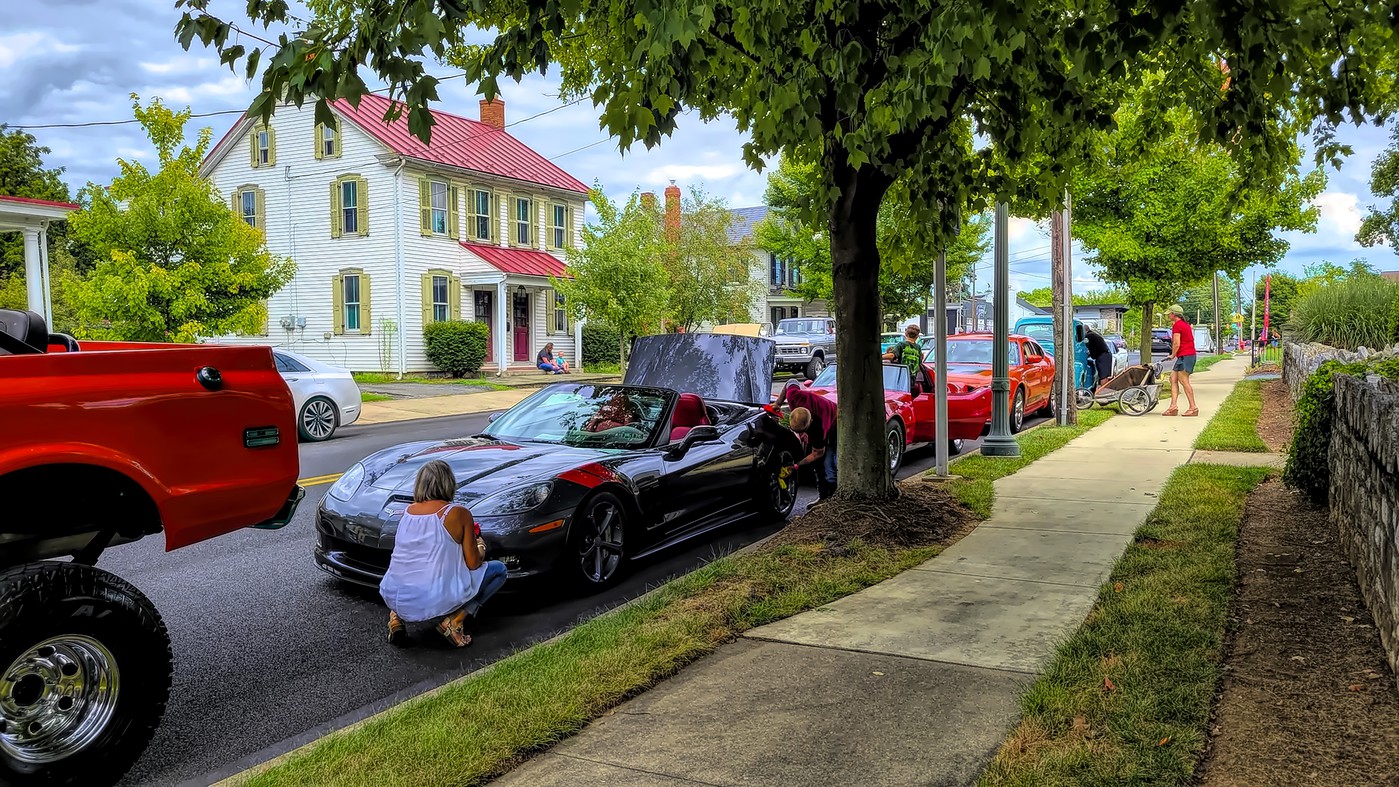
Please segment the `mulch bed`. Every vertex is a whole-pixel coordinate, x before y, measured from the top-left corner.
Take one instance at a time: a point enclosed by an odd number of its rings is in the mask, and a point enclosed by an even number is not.
[[[1271,451],[1278,452],[1286,449],[1294,428],[1293,415],[1294,404],[1290,396],[1288,388],[1282,379],[1263,381],[1261,386],[1262,398],[1262,410],[1257,428],[1259,436]]]
[[[1399,785],[1399,692],[1383,654],[1377,630],[1359,594],[1354,573],[1340,549],[1339,538],[1324,509],[1316,508],[1273,478],[1250,495],[1237,548],[1239,584],[1230,611],[1230,628],[1220,692],[1216,699],[1209,751],[1200,772],[1202,785]]]
[[[893,502],[866,503],[831,499],[823,502],[793,520],[764,544],[764,549],[793,544],[823,543],[829,545],[844,544],[857,537],[869,545],[898,549],[948,543],[976,526],[976,517],[940,484],[913,479],[899,484],[900,497]]]

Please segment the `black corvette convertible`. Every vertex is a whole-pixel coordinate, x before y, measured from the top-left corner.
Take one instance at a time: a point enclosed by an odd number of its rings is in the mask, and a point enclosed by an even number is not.
[[[797,460],[801,444],[761,406],[769,401],[775,350],[771,339],[718,334],[679,334],[638,338],[623,384],[551,384],[493,419],[482,435],[406,444],[376,452],[351,468],[330,488],[317,513],[316,565],[348,582],[376,586],[386,571],[399,519],[411,501],[415,475],[424,462],[440,458],[453,467],[458,480],[457,500],[469,508],[479,523],[489,556],[504,562],[513,578],[555,571],[587,588],[600,590],[621,578],[627,562],[750,516],[788,517],[796,501],[796,477],[782,472]]]

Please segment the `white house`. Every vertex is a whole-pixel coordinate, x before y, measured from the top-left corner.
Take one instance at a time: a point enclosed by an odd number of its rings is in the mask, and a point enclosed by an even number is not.
[[[248,223],[263,230],[271,252],[290,257],[298,264],[295,279],[268,301],[268,322],[261,336],[225,337],[221,342],[272,344],[351,369],[412,372],[432,369],[424,353],[423,326],[435,320],[462,319],[486,323],[492,336],[486,370],[497,373],[534,369],[534,356],[547,341],[571,361],[576,361],[576,332],[549,278],[566,276],[564,250],[579,243],[588,187],[505,132],[504,102],[481,102],[480,121],[436,111],[430,146],[408,133],[406,117],[386,124],[389,99],[369,93],[354,107],[344,100],[331,102],[335,125],[317,125],[312,107],[281,106],[267,126],[244,116],[212,150],[201,169]]]
[[[751,276],[767,295],[754,303],[752,314],[752,322],[774,325],[784,319],[806,316],[823,317],[831,315],[825,301],[819,300],[807,302],[792,290],[801,279],[795,263],[755,247]],[[768,206],[757,206],[731,210],[732,218],[729,228],[730,241],[737,242],[753,238],[755,226],[769,214]]]

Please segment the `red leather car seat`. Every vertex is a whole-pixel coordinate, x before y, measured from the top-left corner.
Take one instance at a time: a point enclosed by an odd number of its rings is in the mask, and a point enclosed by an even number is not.
[[[693,427],[710,424],[705,403],[701,397],[692,393],[684,393],[679,396],[672,420],[672,428],[670,434],[670,441],[674,442],[683,439]]]

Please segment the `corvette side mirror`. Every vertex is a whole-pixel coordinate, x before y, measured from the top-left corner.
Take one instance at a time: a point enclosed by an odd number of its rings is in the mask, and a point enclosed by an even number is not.
[[[1032,354],[1025,357],[1025,361],[1027,365],[1031,365],[1043,363],[1045,359],[1043,355]]]
[[[503,413],[503,411],[497,411],[492,413],[488,417],[488,422],[493,422],[499,418]]]
[[[688,432],[679,445],[673,447],[667,451],[665,458],[670,461],[675,461],[685,456],[695,444],[719,441],[720,437],[718,430],[712,426],[702,425],[694,427]]]

